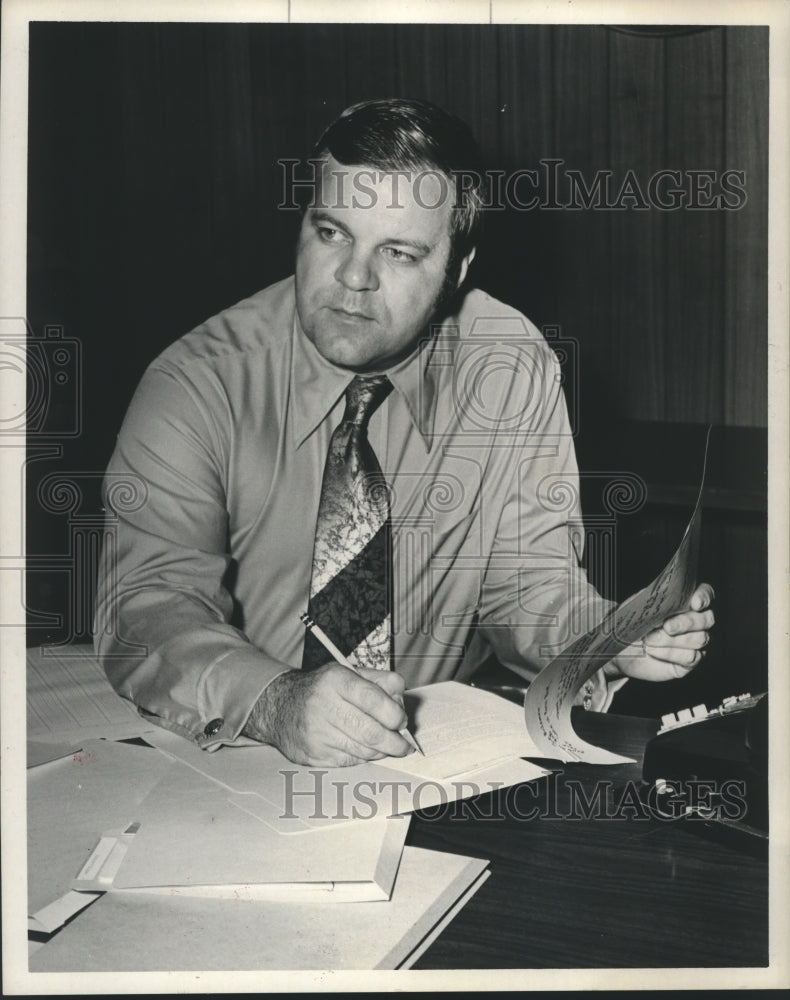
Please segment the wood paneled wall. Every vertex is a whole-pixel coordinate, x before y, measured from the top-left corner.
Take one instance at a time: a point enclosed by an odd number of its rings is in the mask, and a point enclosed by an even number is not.
[[[473,276],[481,286],[578,342],[581,429],[608,418],[757,426],[766,425],[767,27],[713,28],[661,37],[597,26],[40,24],[31,25],[30,69],[28,317],[35,331],[54,323],[82,343],[82,434],[66,444],[59,468],[103,471],[129,399],[145,366],[161,349],[207,316],[292,271],[296,213],[277,210],[282,178],[276,159],[304,155],[326,124],[349,103],[372,96],[405,95],[428,98],[469,121],[491,166],[506,171],[537,167],[540,159],[557,159],[592,183],[598,171],[610,171],[616,190],[630,170],[643,189],[658,170],[714,171],[714,193],[723,170],[744,171],[747,200],[738,210],[552,209],[492,212]],[[61,531],[32,509],[29,543],[43,553],[61,551]],[[33,496],[37,479],[54,468],[44,460],[31,466]],[[31,604],[49,601],[42,576]]]
[[[767,28],[717,28],[669,37],[643,37],[603,27],[544,26],[184,25],[43,24],[31,29],[30,214],[31,231],[30,308],[34,320],[66,323],[104,370],[108,355],[116,357],[110,417],[119,414],[144,361],[207,314],[291,271],[294,213],[277,212],[280,156],[300,156],[341,108],[364,97],[397,94],[430,98],[469,121],[491,166],[509,171],[536,166],[541,157],[560,159],[591,183],[597,171],[610,170],[615,191],[630,169],[643,189],[658,170],[692,171],[744,171],[747,201],[736,211],[700,209],[539,210],[493,214],[476,278],[539,322],[557,324],[580,343],[583,361],[580,377],[599,386],[617,415],[630,418],[761,426],[766,421]],[[90,389],[103,396],[99,370]]]

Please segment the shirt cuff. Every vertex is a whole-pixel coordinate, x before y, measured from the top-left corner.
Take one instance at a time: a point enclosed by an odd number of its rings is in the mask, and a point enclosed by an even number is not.
[[[198,700],[200,717],[204,724],[203,730],[195,738],[201,748],[207,751],[214,751],[223,745],[255,745],[256,741],[241,735],[243,729],[255,704],[272,681],[292,669],[270,659],[254,648],[231,650],[210,665],[200,680]]]

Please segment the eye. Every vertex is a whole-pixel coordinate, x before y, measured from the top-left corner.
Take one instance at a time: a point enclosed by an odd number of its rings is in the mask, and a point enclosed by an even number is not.
[[[384,247],[384,253],[397,263],[414,264],[417,260],[416,256],[405,251],[394,247]]]
[[[320,239],[324,242],[330,244],[337,244],[343,241],[345,237],[341,231],[330,226],[322,225],[318,225],[316,228]]]

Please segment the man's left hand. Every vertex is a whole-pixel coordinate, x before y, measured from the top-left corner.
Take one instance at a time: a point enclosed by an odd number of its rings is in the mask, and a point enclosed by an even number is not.
[[[711,607],[714,597],[713,588],[708,584],[701,584],[692,595],[688,610],[667,618],[660,627],[648,633],[641,642],[629,645],[604,668],[608,676],[615,676],[615,668],[619,674],[642,680],[662,681],[680,678],[699,665],[704,657],[715,618]]]

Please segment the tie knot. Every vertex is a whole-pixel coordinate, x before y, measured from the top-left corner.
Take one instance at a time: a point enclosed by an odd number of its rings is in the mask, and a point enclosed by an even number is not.
[[[372,414],[383,401],[393,388],[392,384],[386,375],[366,376],[357,375],[346,389],[346,409],[343,420],[365,429]]]

